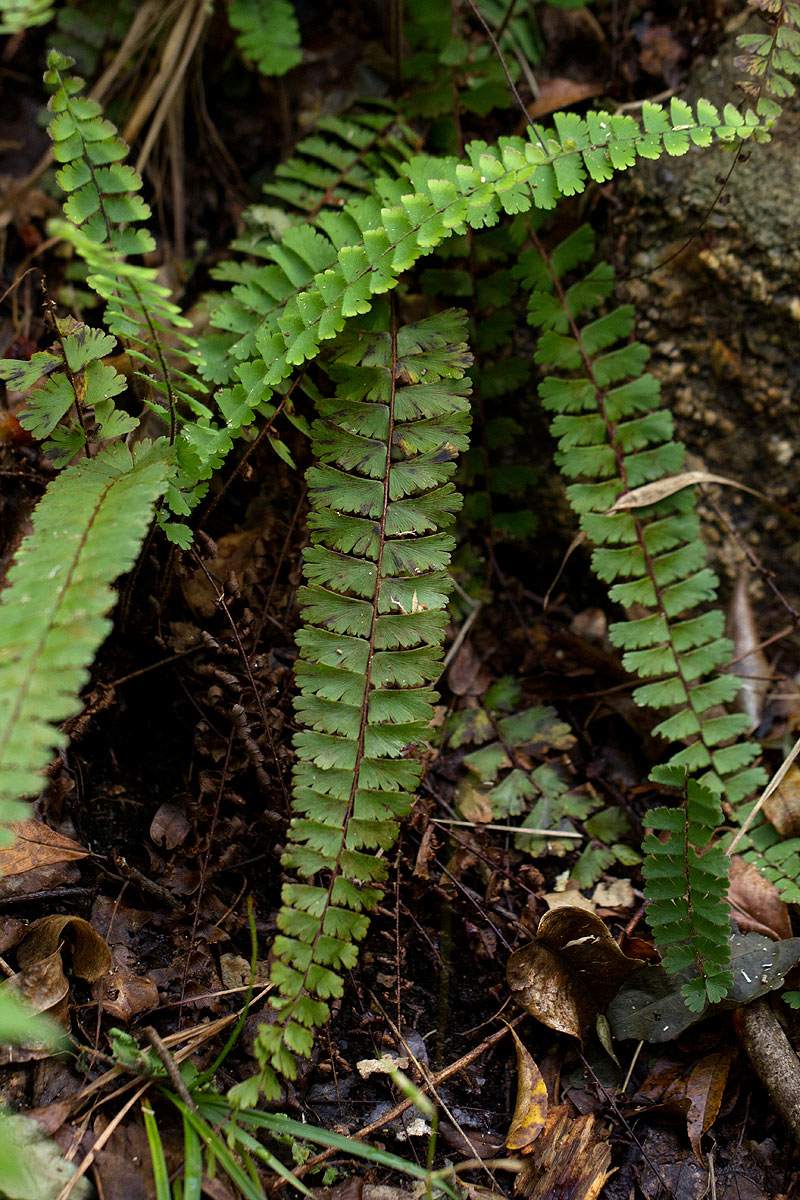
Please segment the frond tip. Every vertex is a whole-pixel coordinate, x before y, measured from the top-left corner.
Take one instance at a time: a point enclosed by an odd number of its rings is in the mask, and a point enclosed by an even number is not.
[[[275,1071],[294,1075],[293,1053],[311,1051],[311,1027],[326,1019],[329,999],[342,995],[341,972],[353,966],[386,872],[385,852],[395,839],[398,820],[409,811],[421,764],[408,753],[424,740],[436,695],[430,685],[438,676],[450,581],[446,570],[454,539],[440,529],[451,524],[461,502],[449,478],[467,441],[470,390],[464,313],[450,312],[392,331],[358,330],[339,340],[329,372],[338,383],[335,397],[319,401],[312,437],[318,462],[308,473],[312,545],[305,552],[306,585],[300,595],[305,623],[299,633],[297,714],[303,728],[295,737],[294,815],[282,864],[305,879],[284,885],[271,973],[280,995],[274,998],[275,1022],[261,1026],[258,1045],[264,1090],[275,1091]]]

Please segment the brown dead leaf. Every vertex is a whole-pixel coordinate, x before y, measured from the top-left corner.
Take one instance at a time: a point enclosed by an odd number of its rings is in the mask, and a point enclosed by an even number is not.
[[[154,816],[150,828],[150,837],[156,845],[166,849],[171,850],[182,844],[192,828],[183,808],[175,804],[165,803],[159,807]]]
[[[692,1105],[687,1119],[689,1139],[698,1162],[705,1163],[701,1151],[701,1139],[711,1126],[719,1112],[731,1062],[731,1054],[726,1051],[708,1055],[695,1064],[686,1082],[686,1093]]]
[[[748,593],[747,571],[740,571],[736,583],[727,614],[727,633],[734,645],[734,664],[731,670],[742,679],[742,687],[736,699],[737,707],[747,715],[755,726],[762,721],[766,696],[771,684],[771,669],[763,651]]]
[[[781,782],[772,794],[768,796],[763,805],[763,811],[771,823],[782,837],[792,837],[800,834],[800,767],[792,763]]]
[[[89,852],[73,840],[58,833],[40,821],[32,818],[24,821],[13,822],[9,825],[16,838],[15,842],[0,849],[0,875],[7,877],[25,873],[45,866],[78,860],[87,856]]]
[[[597,1011],[597,1006],[583,984],[572,971],[563,959],[538,941],[534,941],[512,953],[507,963],[507,978],[510,989],[517,1003],[538,1020],[552,1029],[572,1035],[580,1040],[592,1024]]]
[[[554,952],[562,956],[591,993],[600,1008],[604,1007],[616,993],[624,980],[643,963],[640,959],[630,958],[618,946],[602,919],[580,907],[561,907],[544,914],[537,930],[537,939]]]
[[[466,640],[462,645],[452,662],[448,670],[447,677],[448,686],[455,695],[480,695],[485,691],[489,681],[488,673],[483,669],[482,659],[475,650],[470,641]]]
[[[704,471],[687,471],[673,476],[669,476],[626,492],[619,496],[608,512],[637,508],[652,504],[673,495],[687,487],[705,483],[713,483],[733,487],[763,499],[767,499],[762,492],[727,477]]]
[[[517,1069],[517,1099],[505,1145],[510,1150],[523,1150],[531,1145],[545,1126],[548,1108],[548,1095],[546,1085],[537,1065],[514,1030],[509,1026],[516,1045]]]
[[[776,887],[763,877],[754,864],[748,863],[737,854],[731,858],[729,900],[735,920],[743,932],[755,932],[776,940],[792,938],[792,931],[788,907],[781,899]]]
[[[465,820],[481,824],[491,823],[493,819],[492,807],[487,788],[468,776],[459,782],[456,791],[456,805],[459,813]]]
[[[599,95],[603,92],[603,84],[598,81],[583,82],[563,77],[555,77],[542,82],[536,99],[528,108],[529,116],[533,119],[567,108]]]
[[[61,950],[63,943],[68,942],[71,949],[72,972],[79,977],[93,983],[107,973],[111,967],[111,955],[108,945],[95,931],[89,923],[81,918],[62,915],[51,915],[33,923],[17,950],[17,960],[21,970]]]
[[[133,953],[124,946],[115,944],[112,949],[112,970],[93,984],[93,993],[100,1002],[103,1010],[115,1019],[127,1023],[134,1015],[154,1009],[159,1004],[159,991],[149,975],[137,973],[133,966],[135,959]]]
[[[69,985],[63,969],[60,951],[56,948],[51,954],[37,958],[26,965],[9,979],[8,985],[24,999],[36,1013],[50,1012],[68,993]]]
[[[610,1175],[611,1150],[607,1143],[608,1132],[591,1114],[571,1119],[567,1105],[562,1105],[548,1113],[545,1126],[515,1183],[515,1193],[529,1200],[553,1200],[557,1197],[572,1200],[596,1200]]]

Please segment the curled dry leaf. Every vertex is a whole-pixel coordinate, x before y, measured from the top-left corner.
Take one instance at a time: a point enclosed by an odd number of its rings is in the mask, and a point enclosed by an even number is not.
[[[0,849],[0,875],[6,877],[25,873],[43,867],[85,858],[89,852],[71,838],[63,836],[36,819],[10,823],[10,828],[16,839],[13,843]]]
[[[70,940],[72,973],[92,984],[111,969],[111,955],[108,945],[95,931],[89,923],[81,918],[62,915],[51,915],[33,923],[17,950],[18,965],[23,969],[61,949],[63,942]]]
[[[628,958],[619,948],[601,919],[583,908],[560,907],[545,914],[540,922],[536,940],[514,952],[510,957],[507,968],[507,980],[516,1000],[524,1009],[550,1028],[581,1038],[593,1024],[598,1011],[613,997],[625,979],[641,965],[641,960]]]
[[[731,1052],[725,1051],[706,1055],[690,1067],[686,1063],[661,1059],[655,1063],[647,1078],[634,1096],[634,1102],[649,1114],[662,1113],[681,1117],[686,1120],[689,1139],[698,1162],[705,1163],[701,1151],[701,1138],[711,1127],[719,1112],[732,1059]]]
[[[115,1019],[126,1023],[136,1014],[154,1009],[159,1004],[159,994],[156,985],[148,975],[138,974],[134,968],[135,959],[133,953],[126,946],[116,945],[112,947],[112,971],[93,984],[93,991],[105,1012]]]
[[[517,1062],[517,1098],[514,1112],[505,1142],[506,1147],[510,1150],[523,1150],[531,1145],[545,1126],[548,1108],[548,1096],[546,1084],[536,1063],[512,1027],[511,1032],[515,1042]]]
[[[740,856],[735,855],[731,858],[729,901],[737,924],[743,932],[754,932],[776,940],[792,938],[792,931],[788,907],[781,899],[776,887],[762,876],[755,865],[747,862]]]
[[[643,485],[622,494],[608,510],[610,512],[643,507],[660,501],[690,486],[707,483],[718,484],[733,487],[763,499],[767,499],[763,493],[727,477],[700,470],[683,472],[673,476],[667,476],[652,483]]]

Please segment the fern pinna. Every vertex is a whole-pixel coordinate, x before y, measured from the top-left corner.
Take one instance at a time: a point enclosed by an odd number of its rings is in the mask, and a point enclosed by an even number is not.
[[[321,398],[311,436],[318,463],[308,471],[311,543],[305,554],[306,585],[300,595],[304,623],[299,635],[297,716],[303,727],[295,738],[294,814],[283,864],[306,881],[284,884],[278,934],[273,948],[274,1022],[260,1026],[258,1045],[263,1088],[274,1094],[276,1072],[294,1075],[293,1053],[309,1054],[312,1044],[311,1027],[326,1020],[329,999],[342,994],[341,972],[353,965],[387,868],[379,853],[393,844],[398,820],[409,811],[421,764],[408,753],[425,738],[436,694],[430,686],[440,672],[440,647],[447,621],[448,561],[454,542],[446,529],[461,503],[451,479],[457,455],[466,447],[469,424],[469,356],[464,313],[449,311],[409,326],[360,329],[340,338],[328,369],[337,386],[333,398]]]
[[[732,655],[732,643],[723,636],[724,616],[719,609],[702,609],[715,599],[718,580],[706,564],[706,549],[701,539],[693,489],[687,487],[643,508],[614,507],[622,493],[680,471],[685,447],[674,441],[672,415],[660,405],[659,381],[644,370],[650,352],[631,339],[635,313],[625,305],[587,322],[585,318],[613,292],[613,273],[606,264],[598,264],[583,278],[566,287],[562,277],[591,258],[595,246],[591,229],[583,226],[547,256],[539,242],[522,257],[519,270],[531,292],[528,320],[542,330],[535,358],[539,365],[564,373],[543,379],[538,390],[545,408],[554,414],[551,431],[558,440],[557,465],[572,482],[566,493],[594,550],[591,564],[601,581],[610,584],[610,600],[637,611],[632,619],[611,624],[608,636],[624,652],[623,663],[630,672],[646,680],[632,693],[637,704],[673,711],[653,731],[670,742],[687,743],[672,754],[666,767],[656,767],[652,776],[656,782],[674,786],[677,774],[701,773],[699,785],[689,784],[685,807],[665,823],[651,813],[644,820],[671,833],[670,848],[682,862],[692,846],[695,857],[692,872],[672,873],[676,905],[687,887],[686,914],[703,910],[714,931],[711,941],[687,919],[680,924],[683,939],[694,948],[701,975],[684,989],[687,1003],[696,1005],[724,993],[727,986],[727,911],[720,896],[716,920],[708,915],[715,905],[702,902],[705,868],[710,897],[717,897],[716,856],[707,848],[713,827],[704,818],[711,795],[738,802],[765,780],[763,771],[752,765],[760,750],[757,743],[739,739],[751,726],[746,715],[721,712],[742,686],[737,675],[720,672]],[[665,909],[655,906],[649,911],[657,938]]]

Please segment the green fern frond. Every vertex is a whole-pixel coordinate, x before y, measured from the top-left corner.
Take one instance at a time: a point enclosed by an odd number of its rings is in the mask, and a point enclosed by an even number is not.
[[[226,350],[240,360],[234,372],[240,381],[223,394],[226,413],[245,424],[248,415],[267,410],[274,393],[296,369],[317,356],[322,342],[337,336],[351,319],[368,313],[376,297],[396,288],[401,276],[453,235],[496,225],[502,212],[511,215],[535,209],[551,210],[560,198],[581,193],[590,179],[603,182],[635,163],[637,157],[658,158],[661,154],[684,155],[692,145],[707,146],[715,139],[732,145],[748,139],[769,140],[772,123],[726,105],[722,114],[704,101],[696,114],[686,102],[673,97],[669,111],[647,101],[643,106],[641,127],[633,117],[592,111],[584,118],[572,113],[556,113],[552,130],[537,125],[529,138],[504,138],[493,148],[479,141],[467,148],[467,160],[415,157],[403,167],[403,177],[375,180],[376,196],[348,202],[341,211],[322,211],[311,226],[291,227],[279,245],[268,248],[269,265],[247,273],[246,285],[236,293],[242,307],[218,306],[212,320],[216,328],[239,336]],[[224,453],[225,431],[204,430],[208,443]]]
[[[274,1023],[261,1025],[257,1046],[266,1091],[276,1090],[275,1071],[294,1076],[293,1053],[309,1054],[312,1028],[327,1018],[329,998],[342,995],[341,972],[353,965],[386,871],[386,860],[376,853],[393,845],[399,820],[409,811],[421,764],[407,753],[424,740],[436,695],[430,684],[438,677],[450,582],[446,568],[454,540],[446,532],[461,502],[451,482],[456,456],[466,446],[469,423],[469,363],[464,313],[448,312],[396,330],[361,329],[339,339],[329,369],[338,386],[334,397],[321,401],[311,437],[318,463],[308,471],[311,543],[305,554],[306,585],[300,595],[304,623],[299,636],[297,716],[303,728],[295,737],[294,815],[283,865],[306,881],[284,885],[277,938],[273,947]]]
[[[236,43],[244,58],[253,63],[263,76],[282,76],[302,61],[299,28],[293,5],[289,0],[229,0],[228,19],[231,26],[236,32]]]
[[[179,331],[190,326],[157,278],[155,268],[128,261],[130,255],[139,256],[155,250],[154,240],[141,223],[151,216],[149,206],[138,196],[143,182],[137,172],[125,162],[129,150],[112,123],[106,120],[98,103],[83,96],[84,80],[71,74],[72,60],[56,51],[50,51],[45,81],[52,92],[49,107],[53,117],[48,127],[55,159],[62,164],[56,178],[68,198],[63,205],[66,220],[52,222],[53,231],[71,243],[89,269],[88,283],[106,303],[105,319],[109,330],[125,344],[131,357],[143,365],[147,382],[164,400],[150,400],[151,407],[169,423],[171,442],[177,435],[180,404],[196,419],[185,423],[177,455],[179,466],[190,472],[194,483],[207,478],[219,459],[204,442],[202,430],[211,426],[212,410],[192,393],[198,389],[197,380],[174,360],[195,367],[198,353],[195,342]],[[167,499],[174,512],[187,512],[187,506],[173,486]],[[172,537],[185,543],[186,533],[172,525]]]
[[[114,603],[113,580],[132,565],[149,524],[156,499],[163,492],[171,471],[171,453],[164,440],[153,445],[142,443],[133,454],[120,442],[60,473],[50,485],[34,513],[33,532],[22,542],[0,603],[0,802],[3,820],[20,816],[15,800],[38,793],[42,785],[41,773],[55,750],[66,744],[66,738],[56,727],[79,708],[79,692],[88,679],[88,667],[111,625],[107,614]]]
[[[539,244],[521,258],[520,273],[532,290],[528,320],[542,330],[534,360],[563,374],[543,379],[538,391],[546,409],[554,414],[550,430],[558,440],[557,465],[570,482],[566,494],[594,548],[591,565],[616,604],[637,610],[635,618],[610,625],[611,643],[622,649],[625,668],[645,681],[632,692],[636,704],[671,712],[653,731],[668,741],[686,743],[650,775],[658,783],[674,786],[688,772],[701,774],[700,783],[689,782],[685,810],[655,810],[644,822],[669,833],[669,855],[688,855],[686,870],[673,883],[683,899],[673,904],[671,923],[656,912],[654,932],[669,971],[683,969],[672,943],[689,945],[700,973],[685,990],[686,1003],[697,1006],[701,996],[718,999],[726,985],[728,908],[713,879],[720,852],[707,851],[710,796],[717,811],[723,793],[732,804],[742,800],[765,781],[764,771],[752,765],[761,748],[745,738],[751,724],[747,716],[723,711],[742,686],[738,677],[723,671],[734,650],[725,636],[723,612],[707,607],[716,599],[717,579],[707,564],[691,487],[642,508],[614,510],[615,500],[626,491],[677,473],[683,465],[684,446],[674,441],[672,415],[660,406],[660,384],[644,370],[650,352],[632,339],[634,312],[627,305],[586,320],[613,292],[612,270],[600,263],[568,287],[561,278],[593,257],[593,235],[583,226],[547,256]],[[702,926],[688,919],[701,912]]]
[[[48,23],[54,15],[54,5],[47,0],[0,0],[0,35],[13,35]]]
[[[776,887],[785,903],[800,904],[800,837],[783,838],[770,822],[764,821],[748,830],[744,845],[749,847],[742,855],[745,860],[756,865],[763,876]]]
[[[20,415],[20,423],[35,439],[44,441],[56,466],[64,466],[93,439],[89,421],[96,422],[99,438],[108,440],[127,434],[137,427],[139,421],[114,407],[114,397],[127,389],[127,380],[111,366],[100,361],[113,351],[115,338],[69,317],[54,320],[57,340],[49,350],[34,354],[30,361],[0,360],[0,376],[13,389],[20,391],[32,390]],[[76,420],[66,420],[74,409]]]
[[[624,305],[588,322],[585,318],[611,294],[614,281],[610,267],[600,263],[570,287],[563,287],[560,277],[593,256],[593,234],[582,226],[546,259],[538,248],[525,253],[519,267],[525,283],[532,288],[528,320],[542,329],[535,358],[537,364],[569,373],[540,383],[541,402],[554,415],[550,431],[558,441],[557,465],[571,482],[566,494],[594,548],[592,566],[614,602],[640,611],[636,619],[614,623],[608,632],[613,644],[624,650],[623,665],[646,681],[632,693],[637,704],[673,711],[654,731],[669,741],[687,742],[668,762],[702,774],[700,783],[735,803],[751,793],[764,779],[763,771],[750,765],[760,750],[756,743],[735,741],[750,729],[745,714],[719,715],[718,708],[732,701],[742,682],[722,669],[733,653],[732,643],[723,636],[724,616],[720,610],[699,611],[716,598],[717,577],[708,569],[691,487],[641,509],[610,511],[621,493],[680,471],[685,447],[674,441],[672,415],[660,406],[659,382],[644,370],[650,352],[632,340],[634,310]]]
[[[646,856],[642,868],[646,880],[645,895],[648,902],[647,918],[663,956],[663,967],[672,975],[693,967],[698,974],[681,988],[686,1006],[695,1012],[724,998],[734,981],[730,969],[729,909],[726,903],[729,861],[723,850],[711,841],[723,820],[719,796],[686,776],[683,768],[669,768],[664,770],[664,782],[683,789],[683,805],[673,808],[660,807],[647,813],[646,824],[657,832],[646,835],[642,847]]]

